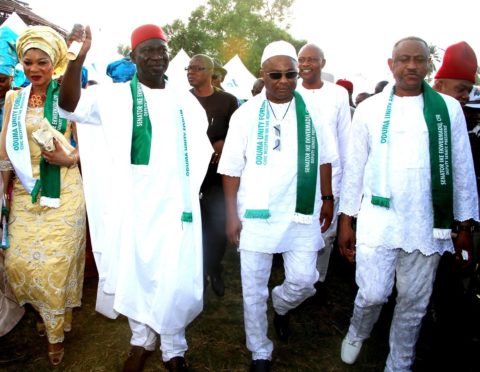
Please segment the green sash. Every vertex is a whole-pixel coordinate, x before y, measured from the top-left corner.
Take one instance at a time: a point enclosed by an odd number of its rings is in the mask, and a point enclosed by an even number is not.
[[[53,201],[57,199],[59,202],[61,185],[60,180],[60,166],[54,165],[47,163],[43,157],[41,157],[40,164],[40,178],[36,183],[31,193],[32,203],[36,202],[40,191],[43,199],[49,199],[53,202],[52,206],[59,204]],[[67,120],[60,118],[58,111],[58,99],[60,86],[56,81],[52,79],[47,89],[44,107],[44,116],[56,130],[63,134],[65,133],[67,126]],[[52,204],[47,202],[47,205]]]
[[[297,138],[298,142],[297,165],[297,189],[295,213],[300,216],[304,215],[311,216],[314,210],[315,198],[317,186],[318,158],[318,145],[316,137],[316,133],[309,113],[306,107],[304,100],[298,92],[294,91],[296,107],[297,123]]]
[[[294,222],[305,224],[312,224],[312,217],[314,210],[317,185],[318,163],[318,145],[314,126],[303,99],[299,93],[294,90],[297,124],[297,185],[295,213],[293,218]],[[268,164],[269,120],[270,117],[264,101],[259,111],[258,120],[258,124],[256,128],[255,163],[253,166],[258,169],[254,172],[258,177],[252,182],[258,182],[258,179],[268,174],[265,168]],[[257,191],[253,190],[250,192],[255,193],[256,197],[248,197],[247,206],[244,217],[266,219],[270,218],[270,211],[268,208],[268,189],[261,193],[256,187]],[[259,187],[263,190],[268,182],[266,179],[265,182],[261,182]]]
[[[453,221],[453,186],[451,158],[451,134],[449,113],[444,99],[425,82],[423,82],[424,116],[428,128],[431,177],[432,198],[434,222],[434,238],[445,239],[450,238],[450,232],[445,230],[450,229]],[[381,130],[379,142],[376,146],[381,146],[383,150],[375,152],[374,157],[379,158],[373,160],[375,171],[372,189],[372,204],[388,208],[390,204],[386,167],[388,154],[384,145],[388,145],[391,106],[393,99],[393,87]]]
[[[427,123],[429,139],[432,197],[434,220],[434,228],[443,229],[450,229],[453,221],[453,186],[452,169],[451,146],[451,125],[448,110],[444,99],[425,82],[423,83],[424,105],[424,116]]]
[[[149,116],[147,104],[145,100],[141,86],[138,81],[136,72],[130,84],[133,102],[133,127],[131,153],[131,164],[140,165],[149,165],[151,144],[152,136],[152,128]]]

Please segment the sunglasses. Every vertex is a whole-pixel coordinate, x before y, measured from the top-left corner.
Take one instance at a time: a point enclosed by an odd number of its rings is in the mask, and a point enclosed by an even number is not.
[[[288,71],[286,72],[270,72],[266,73],[269,77],[270,79],[274,80],[278,80],[282,78],[282,76],[285,76],[288,80],[294,79],[298,77],[298,72],[296,71]]]

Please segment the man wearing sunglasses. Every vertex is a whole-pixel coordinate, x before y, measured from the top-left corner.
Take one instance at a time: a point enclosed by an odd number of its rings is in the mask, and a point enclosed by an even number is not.
[[[333,210],[333,198],[331,186],[331,163],[337,156],[331,140],[326,140],[326,123],[320,116],[318,122],[312,119],[301,95],[295,91],[298,74],[298,65],[295,47],[284,41],[276,41],[266,47],[261,58],[261,75],[265,83],[264,90],[241,106],[232,117],[218,171],[222,174],[227,207],[227,239],[238,247],[240,252],[245,331],[247,347],[252,353],[251,371],[269,371],[274,343],[267,337],[268,323],[267,316],[268,282],[271,270],[273,253],[281,253],[284,261],[285,281],[273,289],[274,326],[280,341],[288,341],[289,334],[288,317],[289,312],[315,293],[314,283],[319,279],[316,267],[317,252],[323,248],[324,244],[321,233],[330,226]]]

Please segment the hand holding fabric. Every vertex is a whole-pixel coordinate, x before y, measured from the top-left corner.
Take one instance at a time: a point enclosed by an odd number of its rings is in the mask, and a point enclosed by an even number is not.
[[[59,142],[56,138],[53,138],[54,146],[55,147],[53,151],[42,150],[42,155],[49,164],[61,166],[65,166],[67,167],[72,166],[72,158],[69,153],[67,153],[63,146]]]
[[[83,27],[83,25],[75,24],[71,32],[67,37],[67,45],[70,46],[72,42],[77,41],[75,42],[83,43],[82,47],[79,52],[77,58],[83,62],[91,46],[92,36],[90,26]]]

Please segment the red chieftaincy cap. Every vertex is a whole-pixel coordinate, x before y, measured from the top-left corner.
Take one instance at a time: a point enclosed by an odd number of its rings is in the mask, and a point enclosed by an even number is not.
[[[337,80],[336,84],[345,88],[347,91],[352,92],[353,92],[353,83],[351,81],[344,79],[341,79]]]
[[[477,59],[474,51],[467,42],[462,41],[447,48],[445,52],[442,64],[435,76],[435,79],[443,79],[441,78],[449,79],[466,80],[475,83],[475,80],[477,68]]]
[[[133,51],[138,45],[144,41],[151,39],[160,39],[167,42],[166,36],[162,29],[158,26],[151,24],[147,24],[141,26],[137,28],[132,32],[131,39],[131,47]]]

